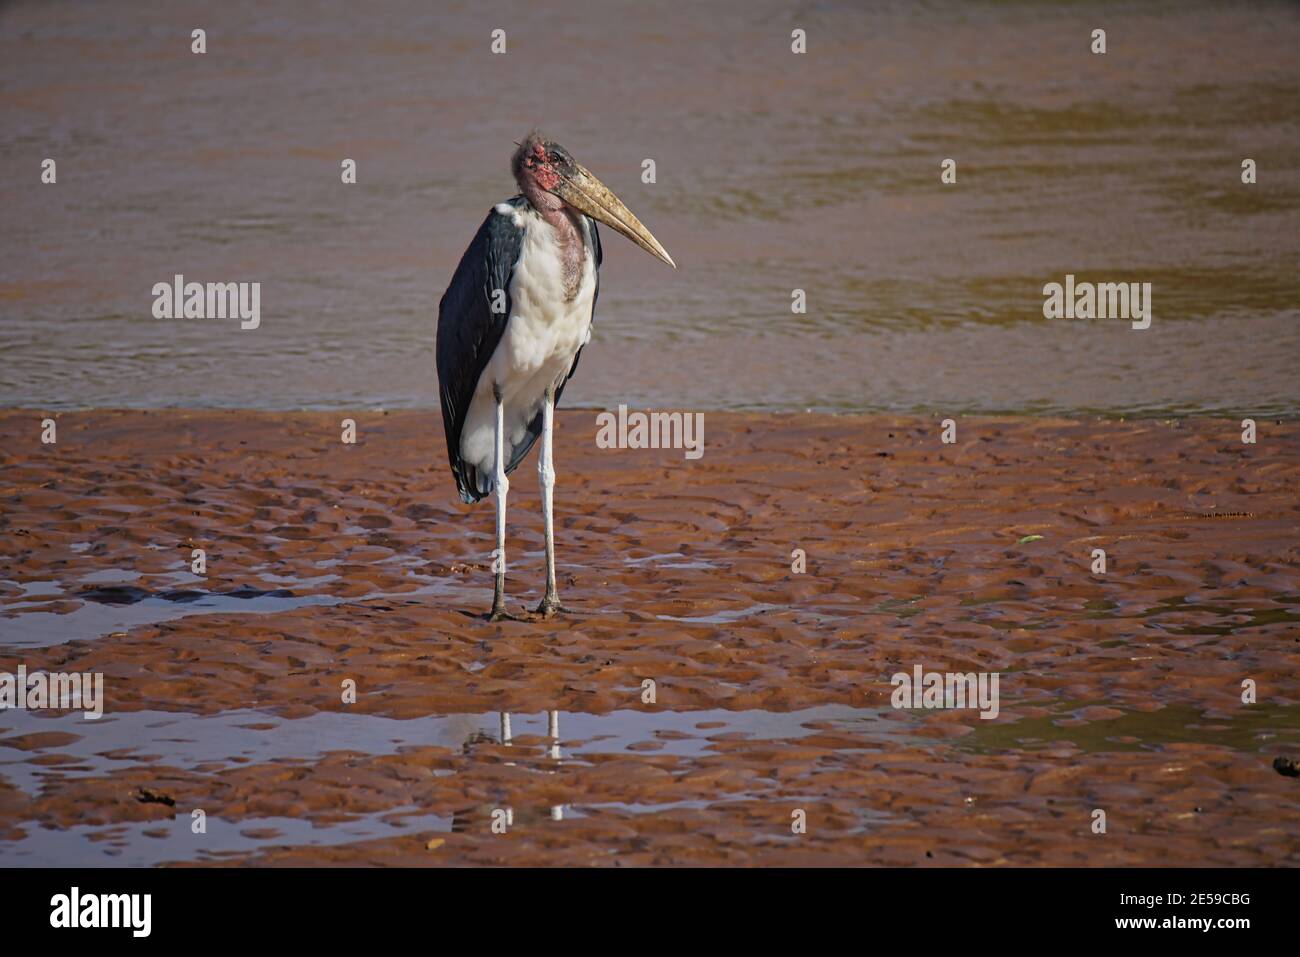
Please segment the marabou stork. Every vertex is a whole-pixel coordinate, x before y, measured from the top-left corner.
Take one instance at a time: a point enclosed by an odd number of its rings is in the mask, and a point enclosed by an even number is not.
[[[554,556],[552,504],[555,475],[552,451],[553,411],[591,333],[603,254],[595,220],[610,226],[671,267],[676,265],[663,247],[620,200],[564,148],[533,131],[516,149],[511,166],[521,194],[493,207],[462,258],[439,305],[436,356],[448,457],[462,500],[472,503],[496,491],[495,594],[489,620],[509,619],[504,600],[506,506],[510,475],[540,436],[539,470],[545,533],[546,591],[536,613],[548,618],[562,609],[557,596]]]

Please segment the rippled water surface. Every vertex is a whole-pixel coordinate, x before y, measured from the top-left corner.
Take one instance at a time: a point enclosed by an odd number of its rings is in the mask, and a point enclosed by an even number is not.
[[[0,404],[30,406],[432,407],[437,401],[432,355],[437,299],[487,208],[515,191],[507,169],[513,141],[538,124],[605,179],[658,235],[681,267],[674,273],[610,234],[595,336],[565,402],[711,408],[1296,413],[1300,62],[1300,12],[1294,4],[779,4],[648,4],[626,0],[541,6],[394,2],[375,5],[220,4],[6,5],[0,9],[0,356]],[[1121,321],[1044,320],[1042,286],[1070,273],[1083,280],[1152,282],[1154,322],[1142,332]],[[233,321],[152,319],[152,285],[180,273],[196,281],[261,281],[262,327],[242,332]],[[190,30],[207,29],[208,53],[190,54]],[[58,184],[40,184],[40,161],[57,159]],[[957,159],[958,183],[940,184],[940,161]],[[357,160],[359,183],[340,184],[342,159]],[[492,29],[507,30],[508,53],[489,53]],[[790,53],[792,28],[807,30],[808,53]],[[1106,28],[1109,52],[1094,56],[1088,35]],[[1258,184],[1241,184],[1240,162],[1257,161]],[[794,288],[807,291],[807,315],[791,314]],[[643,159],[656,160],[657,183],[641,182]]]

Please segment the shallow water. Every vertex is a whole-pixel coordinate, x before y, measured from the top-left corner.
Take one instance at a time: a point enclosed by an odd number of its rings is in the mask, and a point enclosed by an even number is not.
[[[379,837],[390,837],[414,831],[451,831],[451,817],[423,813],[413,808],[398,808],[325,827],[302,818],[288,817],[255,818],[229,822],[210,818],[206,833],[194,834],[190,814],[182,813],[171,819],[104,826],[81,825],[59,830],[40,831],[39,835],[24,841],[0,842],[0,859],[6,866],[67,867],[144,867],[182,861],[214,861],[279,845],[314,847],[344,844]]]
[[[44,789],[70,777],[106,777],[138,764],[157,765],[164,780],[175,769],[273,762],[288,766],[315,761],[334,751],[382,755],[433,746],[473,752],[477,744],[505,745],[542,758],[543,767],[588,762],[595,756],[633,752],[697,758],[713,752],[717,741],[792,741],[831,727],[849,729],[861,736],[861,748],[878,750],[884,741],[904,742],[911,738],[896,722],[882,721],[879,710],[826,705],[792,712],[706,710],[689,712],[621,710],[605,714],[559,713],[555,727],[563,736],[551,739],[547,714],[510,714],[512,736],[503,738],[501,713],[435,715],[406,721],[365,714],[324,713],[289,721],[252,710],[225,711],[214,716],[139,710],[88,721],[80,714],[40,715],[21,710],[0,714],[0,778],[38,799]],[[167,819],[132,824],[80,825],[55,831],[30,826],[20,838],[0,839],[0,862],[7,865],[148,866],[174,861],[207,860],[279,846],[318,847],[418,832],[447,832],[469,828],[476,808],[443,817],[419,808],[400,807],[381,813],[342,816],[346,819],[324,823],[299,817],[209,820],[207,834],[194,835],[188,811]],[[753,795],[731,793],[715,801],[693,800],[656,804],[609,802],[587,805],[558,804],[527,815],[510,808],[512,827],[613,813],[651,814],[700,809]]]
[[[460,747],[478,739],[501,743],[500,713],[436,715],[406,721],[376,715],[323,712],[290,721],[251,709],[204,715],[146,710],[106,715],[93,721],[74,711],[53,716],[16,709],[0,716],[0,746],[11,736],[57,731],[69,737],[36,748],[36,754],[75,758],[72,762],[46,766],[29,764],[31,753],[0,751],[0,773],[12,783],[35,795],[44,776],[108,774],[128,764],[151,763],[163,766],[186,767],[213,762],[238,763],[295,760],[310,761],[337,750],[387,755],[414,746]],[[714,736],[742,734],[757,739],[790,740],[808,735],[810,722],[852,727],[865,742],[907,738],[904,728],[880,721],[881,711],[843,706],[823,706],[791,712],[706,710],[689,712],[620,710],[604,714],[560,713],[561,759],[634,750],[694,757],[706,753]],[[510,713],[513,737],[545,738],[549,730],[546,713]],[[548,756],[553,742],[544,744]]]
[[[245,585],[228,591],[211,590],[199,581],[189,588],[151,589],[114,584],[92,590],[58,582],[43,582],[20,587],[25,593],[20,601],[0,604],[0,644],[18,647],[42,647],[80,640],[92,640],[140,626],[207,614],[272,614],[310,606],[344,604],[346,599],[310,589],[339,579],[330,574],[307,579],[266,574],[261,577],[299,587],[263,589]],[[401,593],[372,592],[360,597],[365,600],[398,597],[403,599],[438,597],[455,599],[466,597],[466,590],[454,582],[409,574],[418,586]],[[119,582],[136,575],[110,571],[80,579],[83,584],[92,580]],[[183,572],[180,577],[197,578]],[[163,580],[177,575],[157,576]],[[0,586],[13,583],[0,580]]]
[[[1295,5],[960,3],[678,5],[667,9],[633,0],[451,9],[410,1],[369,8],[235,1],[222,6],[4,4],[0,13],[0,207],[5,210],[0,292],[0,406],[434,407],[432,348],[437,299],[487,207],[514,192],[507,168],[513,140],[538,123],[606,180],[652,228],[681,266],[673,273],[617,236],[608,236],[596,333],[564,401],[575,406],[1051,412],[1296,414],[1300,325],[1296,297],[1300,13]],[[151,286],[179,272],[196,281],[262,281],[262,327],[248,332],[220,320],[153,320]],[[1142,332],[1119,320],[1044,320],[1042,286],[1069,273],[1091,281],[1151,281],[1154,324]],[[1108,53],[1089,53],[1089,32],[1101,23],[1108,31]],[[209,53],[189,54],[189,30],[208,29]],[[508,54],[488,53],[489,30],[508,30]],[[39,184],[39,161],[58,161],[58,185]],[[342,158],[358,160],[359,183],[339,183]],[[808,54],[789,52],[791,28],[808,31]],[[1240,184],[1242,158],[1258,161],[1258,184]],[[958,183],[940,184],[939,162],[957,159]],[[808,293],[807,315],[790,313],[794,288]],[[640,182],[642,159],[657,161],[657,183]]]
[[[828,732],[841,735],[836,751],[839,759],[922,743],[913,721],[888,720],[889,710],[829,705],[790,712],[708,710],[684,712],[624,709],[604,714],[557,712],[552,726],[546,713],[509,714],[511,736],[504,736],[501,713],[432,715],[407,721],[366,714],[320,713],[293,721],[250,709],[206,715],[153,711],[126,712],[87,722],[80,714],[51,715],[9,710],[0,717],[0,777],[37,799],[69,778],[106,778],[130,768],[154,766],[163,782],[190,768],[220,778],[223,767],[269,763],[287,771],[342,751],[365,755],[419,755],[428,746],[462,752],[482,768],[519,755],[531,773],[549,774],[562,765],[597,765],[610,755],[666,755],[689,764],[722,754],[743,762],[772,743],[785,745]],[[305,816],[208,817],[206,833],[194,834],[188,808],[150,821],[76,825],[56,830],[27,824],[19,836],[0,837],[0,862],[10,866],[145,866],[184,861],[215,861],[280,847],[321,848],[377,839],[485,829],[492,806],[468,805],[448,815],[409,805],[371,813],[336,812]],[[1161,749],[1172,744],[1218,745],[1249,753],[1300,742],[1293,709],[1264,706],[1240,714],[1206,714],[1178,705],[1151,712],[1117,711],[1112,719],[1076,718],[1088,701],[1056,706],[1053,716],[977,724],[973,731],[955,743],[961,751],[989,755],[1018,755],[1068,746],[1082,753]],[[504,799],[511,829],[556,828],[561,822],[613,816],[700,813],[745,801],[802,801],[775,782],[719,794],[713,798],[657,802],[599,801],[516,808]],[[899,818],[865,801],[850,835]],[[818,804],[824,796],[808,795],[807,804]],[[434,777],[456,773],[434,768]]]

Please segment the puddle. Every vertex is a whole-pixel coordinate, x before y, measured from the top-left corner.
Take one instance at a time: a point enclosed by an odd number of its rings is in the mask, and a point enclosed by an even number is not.
[[[357,597],[341,597],[325,594],[299,594],[287,588],[260,589],[245,585],[222,593],[182,587],[152,591],[129,584],[98,584],[90,588],[67,589],[55,581],[22,585],[25,597],[40,596],[40,602],[18,602],[0,606],[0,645],[19,647],[46,647],[76,640],[92,640],[145,625],[180,619],[191,615],[238,613],[270,614],[316,605],[334,606],[382,599],[401,600],[432,596],[468,600],[483,593],[455,580],[423,579],[430,583],[404,592],[375,592]],[[82,602],[79,606],[66,613],[27,610],[53,598]],[[322,579],[299,579],[262,575],[268,579],[298,586],[311,586]],[[173,577],[177,584],[191,584],[203,579],[178,572]]]
[[[6,606],[7,617],[0,618],[0,644],[18,647],[43,647],[78,640],[91,640],[144,625],[173,620],[191,615],[234,612],[273,613],[312,605],[341,603],[346,600],[326,595],[295,596],[288,590],[261,591],[256,589],[234,590],[227,593],[210,593],[187,589],[176,589],[154,593],[132,586],[102,586],[94,589],[72,593],[68,598],[84,602],[79,607],[62,614],[44,611],[25,611],[12,605]]]
[[[758,603],[743,609],[727,610],[704,616],[684,617],[661,615],[655,616],[660,619],[692,624],[724,624],[733,622],[772,610],[788,609],[788,606],[782,606],[766,603]]]
[[[110,568],[91,573],[80,579],[83,584],[120,583],[134,581],[142,577],[141,572],[120,570]]]
[[[62,594],[62,586],[57,582],[31,582],[23,584],[12,582],[6,582],[10,584],[15,584],[21,591],[24,597],[40,597],[54,595]]]
[[[792,712],[706,710],[689,712],[623,710],[607,713],[511,713],[505,722],[501,713],[434,715],[412,720],[360,714],[322,713],[299,719],[284,719],[250,710],[204,715],[150,711],[109,714],[91,723],[76,712],[52,716],[23,711],[0,712],[0,778],[36,797],[51,779],[108,776],[124,768],[142,765],[182,768],[203,767],[205,774],[221,774],[221,765],[273,762],[311,762],[330,752],[394,754],[405,748],[440,746],[472,756],[478,744],[508,744],[524,754],[560,763],[584,762],[590,756],[647,751],[690,758],[715,754],[715,745],[724,740],[729,750],[745,743],[799,739],[828,727],[861,733],[865,750],[906,734],[906,723],[884,720],[878,710],[825,706]],[[17,841],[0,841],[0,865],[150,866],[170,861],[211,859],[285,845],[331,845],[424,831],[461,831],[486,825],[489,808],[472,807],[449,816],[425,814],[415,807],[360,817],[346,823],[315,827],[306,819],[264,818],[226,822],[209,816],[207,835],[193,835],[188,811],[168,821],[51,829],[20,823],[27,836]],[[660,804],[616,803],[519,809],[503,802],[515,826],[612,814],[654,814],[755,799],[759,794],[730,793],[716,801],[694,800]],[[50,742],[24,752],[6,744],[11,738],[40,732],[63,732]],[[71,759],[67,764],[47,764],[55,756]]]
[[[300,719],[285,719],[253,710],[228,711],[213,715],[153,711],[111,712],[92,722],[78,712],[51,715],[15,710],[0,712],[0,777],[32,795],[39,793],[43,778],[109,775],[121,768],[145,764],[186,768],[208,763],[228,764],[295,760],[310,761],[330,752],[349,751],[371,754],[393,754],[404,748],[437,746],[458,750],[477,741],[501,742],[501,713],[434,715],[412,719],[397,719],[374,715],[322,712]],[[562,758],[653,749],[653,753],[693,757],[709,752],[716,736],[743,734],[754,740],[789,740],[815,733],[807,724],[829,722],[861,732],[879,742],[899,736],[904,726],[896,721],[883,721],[879,711],[832,705],[785,713],[717,710],[684,712],[620,710],[604,714],[565,712],[558,714]],[[548,737],[548,713],[510,713],[511,742],[521,736]],[[24,752],[5,744],[8,738],[41,732],[61,732],[77,739]],[[76,764],[50,765],[31,763],[32,759],[50,754],[76,758]]]
[[[248,818],[230,822],[208,815],[205,834],[193,834],[190,813],[179,814],[173,819],[104,826],[83,825],[57,831],[26,824],[27,840],[0,843],[0,862],[7,866],[50,867],[145,867],[180,861],[209,861],[281,846],[331,846],[429,831],[452,831],[452,818],[424,813],[412,807],[357,817],[352,821],[316,827],[308,819],[283,817]]]
[[[240,710],[211,715],[149,711],[110,713],[93,722],[74,712],[47,718],[28,711],[0,712],[0,776],[29,793],[39,793],[42,777],[105,775],[124,767],[146,764],[186,767],[215,762],[228,764],[285,760],[312,760],[332,751],[351,751],[390,755],[403,746],[458,746],[474,731],[497,726],[497,715],[453,715],[401,720],[368,715],[321,712],[303,719],[286,720],[254,710]],[[6,746],[5,740],[11,736],[56,731],[79,736],[77,740],[24,753]],[[76,757],[76,765],[43,766],[24,763],[39,754]]]
[[[659,568],[692,569],[712,569],[718,567],[715,563],[698,559],[692,559],[680,552],[671,552],[651,555],[638,558],[624,558],[624,564],[634,567],[651,566]]]
[[[280,575],[267,572],[259,571],[258,576],[263,580],[272,582],[277,584],[313,587],[340,580],[340,575],[328,573],[316,576],[300,577]]]
[[[851,740],[835,744],[835,755],[888,750],[897,745],[935,744],[915,733],[923,715],[900,718],[893,708],[869,709],[830,705],[789,712],[704,710],[700,711],[528,712],[431,715],[410,720],[332,711],[290,720],[250,709],[206,715],[152,711],[110,713],[92,723],[78,713],[0,712],[0,778],[34,797],[60,778],[109,777],[129,767],[200,769],[203,775],[219,776],[224,768],[255,763],[309,764],[334,751],[388,756],[415,748],[440,747],[461,754],[477,770],[476,749],[491,744],[490,761],[502,760],[501,744],[518,749],[520,767],[545,775],[565,764],[598,765],[612,755],[671,755],[686,763],[829,732]],[[336,845],[419,832],[466,831],[486,827],[492,806],[476,804],[445,816],[408,806],[317,827],[309,819],[267,818],[227,821],[209,817],[207,835],[193,835],[187,811],[168,821],[51,829],[19,822],[24,838],[0,842],[0,865],[150,866],[171,861],[202,861],[284,846]],[[1300,743],[1299,707],[1256,705],[1225,716],[1180,706],[1085,720],[1079,716],[1102,702],[1071,701],[1047,717],[975,723],[972,731],[952,742],[954,749],[984,753],[1034,751],[1068,742],[1088,752],[1148,749],[1179,742],[1210,743],[1255,753]],[[742,790],[708,798],[661,803],[601,802],[519,808],[502,799],[513,826],[545,827],[560,822],[612,816],[701,811],[771,797],[770,791]],[[865,831],[889,819],[886,812],[864,807],[850,832]],[[27,752],[11,744],[16,736],[59,731]],[[440,767],[433,774],[442,777],[474,772]]]

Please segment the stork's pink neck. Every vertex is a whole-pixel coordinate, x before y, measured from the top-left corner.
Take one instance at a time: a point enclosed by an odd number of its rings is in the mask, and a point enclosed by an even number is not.
[[[585,253],[582,231],[577,218],[579,214],[572,210],[558,197],[551,193],[533,187],[526,181],[521,184],[525,197],[538,213],[555,231],[559,257],[562,265],[565,301],[572,301],[576,296],[581,282]]]

